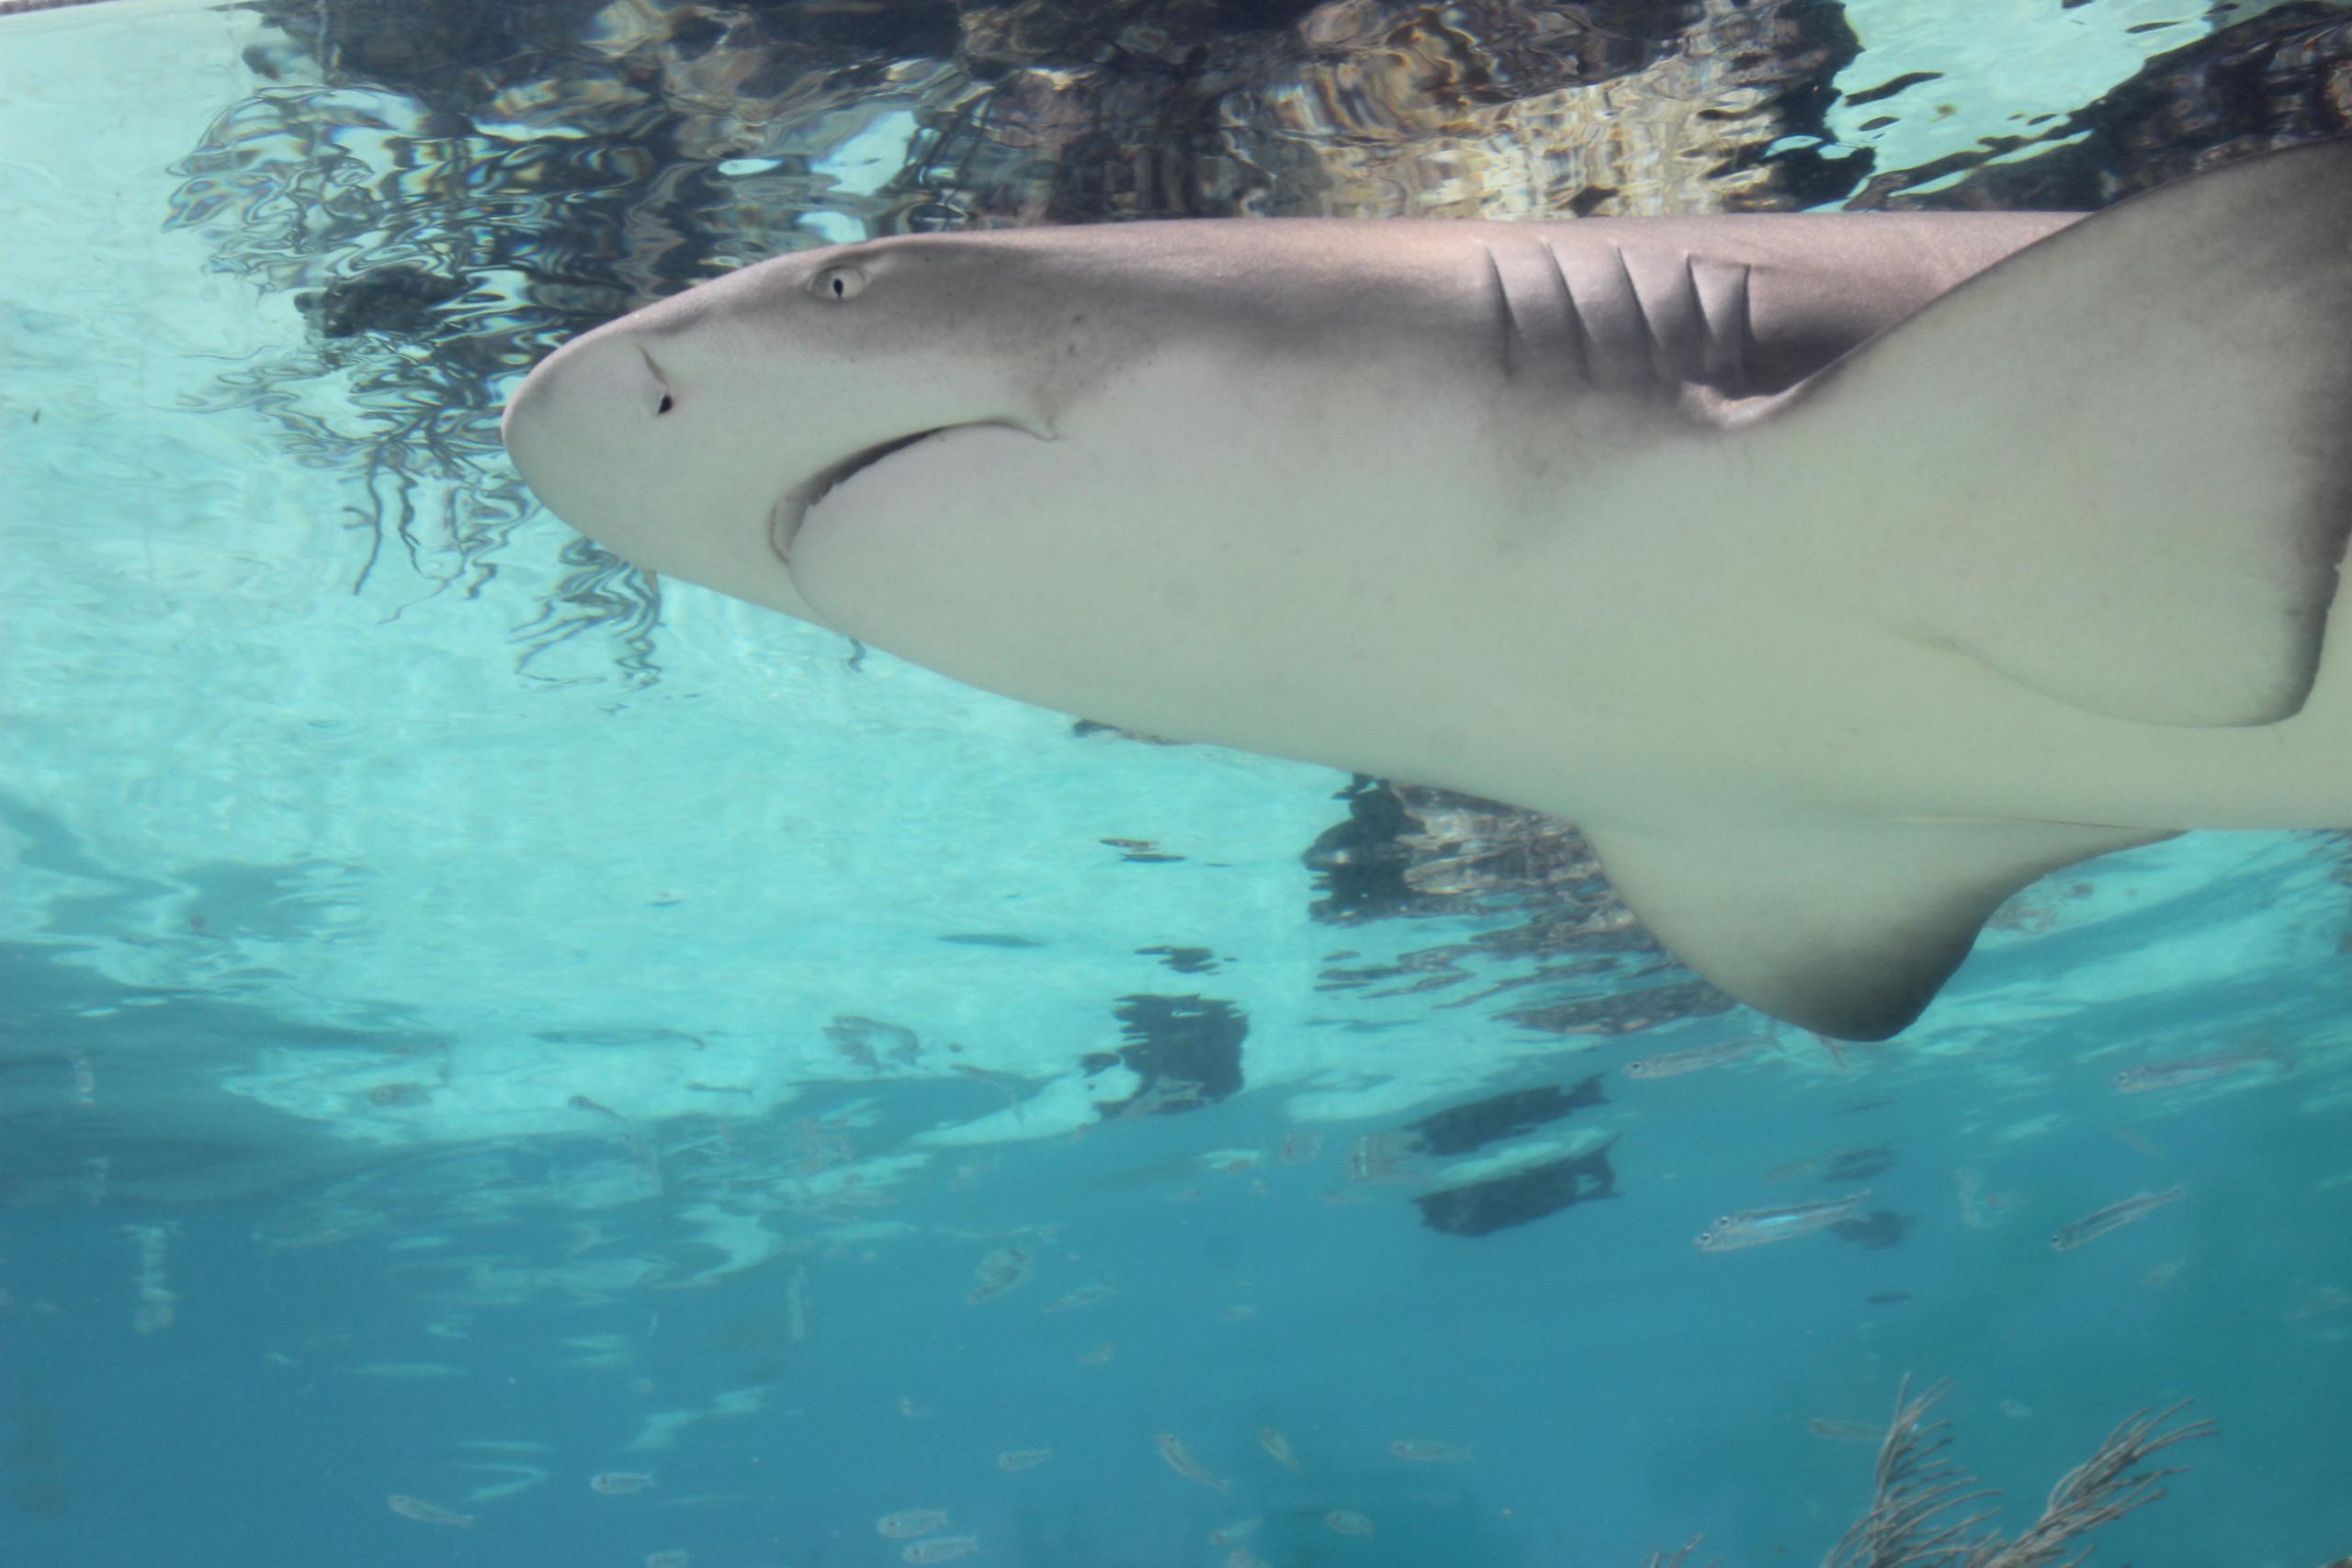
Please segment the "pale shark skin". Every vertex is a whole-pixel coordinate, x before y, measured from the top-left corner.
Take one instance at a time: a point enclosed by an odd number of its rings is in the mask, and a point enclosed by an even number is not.
[[[2063,215],[1762,216],[1532,223],[1238,220],[893,238],[787,255],[686,291],[565,344],[514,395],[505,437],[522,476],[560,517],[634,563],[808,619],[986,689],[1131,728],[1467,792],[1575,820],[1633,908],[1684,961],[1747,1003],[1827,1034],[1883,1039],[1917,1016],[2002,898],[2059,865],[2191,828],[2352,827],[2352,637],[2327,637],[2352,505],[2352,143],[2267,155],[2080,220]]]

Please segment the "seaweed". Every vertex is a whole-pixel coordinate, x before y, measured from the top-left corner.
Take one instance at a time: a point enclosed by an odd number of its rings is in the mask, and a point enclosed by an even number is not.
[[[1895,1412],[1877,1458],[1871,1503],[1821,1562],[1823,1568],[2077,1568],[2090,1553],[2087,1544],[2069,1557],[2074,1540],[2166,1495],[2162,1483],[2186,1467],[2144,1468],[2151,1458],[2174,1445],[2214,1433],[2211,1420],[2180,1421],[2190,1401],[2185,1399],[2154,1413],[2143,1408],[2120,1422],[2083,1464],[2069,1472],[2052,1487],[2037,1519],[2012,1540],[1984,1528],[1997,1515],[1999,1494],[1950,1459],[1951,1424],[1929,1416],[1952,1386],[1943,1380],[1914,1398],[1907,1376],[1898,1390]],[[1680,1568],[1700,1541],[1695,1537],[1677,1551],[1653,1551],[1645,1568]]]
[[[2143,1470],[2149,1458],[2172,1445],[2212,1434],[2216,1426],[2208,1419],[2173,1425],[2190,1402],[2184,1399],[2153,1415],[2143,1408],[2116,1426],[2086,1462],[2067,1473],[2053,1486],[2037,1520],[2014,1540],[2004,1542],[1996,1533],[1974,1533],[1994,1513],[1998,1495],[1944,1456],[1951,1439],[1949,1422],[1927,1419],[1951,1385],[1941,1381],[1914,1399],[1906,1378],[1899,1390],[1896,1411],[1878,1459],[1873,1503],[1824,1561],[1823,1568],[2044,1568],[2062,1560],[2069,1541],[2166,1495],[2161,1483],[2185,1467]],[[2066,1567],[2089,1554],[2087,1546]]]

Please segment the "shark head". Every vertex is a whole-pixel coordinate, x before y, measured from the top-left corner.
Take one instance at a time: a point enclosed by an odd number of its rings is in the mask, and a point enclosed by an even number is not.
[[[844,486],[922,442],[972,432],[1048,441],[1057,386],[997,310],[971,298],[978,274],[1001,275],[1018,257],[997,246],[992,267],[956,241],[917,245],[886,243],[789,255],[684,293],[571,341],[537,367],[509,403],[503,434],[518,470],[548,508],[588,536],[639,566],[822,623],[793,577],[793,549],[808,520]]]
[[[787,255],[687,291],[571,341],[533,371],[507,409],[505,440],[526,481],[567,523],[636,564],[821,624],[978,685],[1133,728],[1361,766],[1408,765],[1404,744],[1461,750],[1470,738],[1433,702],[1430,729],[1397,746],[1385,682],[1434,679],[1413,645],[1453,636],[1428,598],[1399,591],[1398,570],[1437,591],[1480,557],[1462,542],[1514,526],[1513,495],[1532,506],[1562,456],[1508,418],[1514,392],[1495,355],[1494,310],[1453,225],[1397,223],[1374,265],[1355,251],[1349,224],[1207,222],[888,239]]]

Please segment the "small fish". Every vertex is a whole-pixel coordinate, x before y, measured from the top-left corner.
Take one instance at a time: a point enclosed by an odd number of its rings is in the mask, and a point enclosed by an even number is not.
[[[1115,1341],[1104,1341],[1080,1353],[1078,1358],[1081,1365],[1099,1366],[1106,1364],[1113,1359],[1116,1349]]]
[[[644,1568],[686,1568],[691,1560],[689,1551],[682,1549],[670,1549],[650,1553],[644,1560]]]
[[[1476,1458],[1476,1446],[1463,1446],[1439,1440],[1412,1438],[1398,1438],[1388,1443],[1388,1453],[1401,1460],[1428,1462],[1445,1462],[1468,1461]]]
[[[1163,1460],[1181,1476],[1223,1492],[1229,1489],[1229,1483],[1212,1474],[1193,1457],[1180,1439],[1171,1433],[1156,1434],[1155,1443]]]
[[[1859,1206],[1872,1195],[1869,1189],[1846,1198],[1813,1203],[1740,1212],[1724,1215],[1693,1240],[1701,1251],[1718,1252],[1746,1248],[1790,1239],[1828,1228],[1854,1217]]]
[[[896,1063],[910,1064],[920,1057],[922,1047],[914,1031],[883,1021],[852,1015],[836,1015],[823,1032],[833,1047],[847,1059],[875,1074],[882,1071],[882,1055]]]
[[[1265,1523],[1261,1515],[1234,1521],[1212,1532],[1208,1539],[1212,1547],[1228,1547],[1237,1545],[1255,1533]]]
[[[2352,1305],[2352,1292],[2338,1287],[2330,1286],[2323,1289],[2281,1314],[2282,1321],[2296,1322],[2342,1310]]]
[[[1336,1509],[1326,1513],[1323,1521],[1329,1529],[1340,1535],[1360,1538],[1370,1538],[1376,1534],[1373,1523],[1366,1516],[1351,1510]]]
[[[1623,1069],[1628,1077],[1652,1079],[1684,1075],[1736,1061],[1762,1048],[1766,1042],[1754,1039],[1666,1053],[1628,1062]]]
[[[1224,1568],[1268,1568],[1263,1560],[1245,1546],[1237,1546],[1227,1557]]]
[[[456,1467],[510,1478],[503,1481],[487,1482],[466,1493],[464,1502],[483,1503],[513,1495],[530,1489],[548,1480],[551,1472],[537,1465],[480,1461],[458,1463]]]
[[[892,1513],[876,1519],[875,1527],[878,1534],[890,1539],[904,1539],[933,1534],[947,1526],[950,1517],[945,1510],[933,1508],[915,1508]]]
[[[2177,1185],[2160,1192],[2138,1194],[2105,1207],[2061,1227],[2049,1238],[2052,1250],[2063,1252],[2073,1250],[2140,1218],[2157,1208],[2182,1198],[2185,1189]]]
[[[1079,1309],[1111,1299],[1117,1294],[1116,1289],[1106,1283],[1094,1283],[1080,1287],[1041,1307],[1043,1313],[1057,1314]]]
[[[944,1536],[912,1543],[904,1548],[900,1554],[903,1561],[911,1564],[933,1564],[962,1557],[978,1551],[980,1542],[976,1535]]]
[[[2150,1289],[2163,1289],[2169,1284],[2189,1259],[2184,1255],[2155,1266],[2143,1275],[2141,1281],[2143,1287]]]
[[[1885,1427],[1880,1425],[1838,1418],[1817,1416],[1807,1420],[1807,1429],[1816,1436],[1834,1441],[1877,1441],[1885,1435]]]
[[[977,1285],[966,1297],[967,1305],[983,1302],[1015,1289],[1028,1280],[1034,1269],[1034,1260],[1029,1253],[1017,1247],[999,1247],[989,1252],[976,1268]]]
[[[1257,1429],[1256,1438],[1261,1446],[1275,1461],[1297,1475],[1305,1476],[1304,1467],[1283,1433],[1271,1427],[1262,1427]]]
[[[1429,1145],[1422,1134],[1409,1128],[1385,1130],[1358,1137],[1352,1145],[1348,1161],[1349,1181],[1356,1183],[1374,1183],[1408,1179],[1417,1174]]]
[[[1996,1222],[1993,1216],[1998,1212],[2017,1207],[2023,1200],[2015,1192],[1986,1192],[1984,1174],[1973,1168],[1960,1168],[1953,1171],[1962,1224],[1976,1229],[1991,1228]]]
[[[1046,1461],[1053,1455],[1050,1449],[1004,1450],[997,1456],[996,1462],[1001,1471],[1009,1473],[1017,1473],[1034,1469]]]
[[[394,1512],[411,1519],[430,1524],[469,1528],[475,1522],[474,1516],[462,1515],[426,1500],[404,1495],[390,1495],[387,1499],[388,1506]]]
[[[594,1474],[588,1483],[594,1491],[607,1495],[625,1495],[641,1492],[655,1485],[655,1475],[651,1472],[610,1472]]]
[[[2114,1074],[2110,1083],[2119,1093],[2139,1093],[2173,1089],[2228,1076],[2254,1066],[2285,1064],[2274,1047],[2259,1045],[2222,1053],[2168,1060],[2126,1068]]]

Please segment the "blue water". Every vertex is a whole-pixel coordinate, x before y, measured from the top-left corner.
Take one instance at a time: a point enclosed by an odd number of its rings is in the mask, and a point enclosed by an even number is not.
[[[2352,851],[2338,835],[2200,835],[2075,870],[2021,897],[1924,1022],[1893,1044],[1839,1052],[1748,1012],[1705,1010],[1625,1034],[1548,1032],[1505,1015],[1685,978],[1652,956],[1527,955],[1518,895],[1411,901],[1343,923],[1317,840],[1350,816],[1342,775],[1088,732],[753,610],[619,572],[516,491],[490,425],[501,398],[574,313],[623,309],[628,286],[673,287],[657,222],[599,253],[528,168],[563,143],[522,92],[474,116],[475,183],[433,175],[417,97],[339,77],[254,12],[129,3],[0,20],[0,1565],[446,1564],[832,1568],[903,1561],[883,1517],[938,1508],[980,1564],[1075,1568],[1242,1563],[1212,1532],[1257,1519],[1242,1544],[1269,1568],[1606,1568],[1703,1535],[1694,1565],[1817,1562],[1869,1498],[1873,1443],[1903,1385],[1948,1379],[1956,1459],[2003,1492],[2008,1530],[2127,1414],[2187,1399],[2220,1430],[2175,1451],[2167,1497],[2099,1532],[2101,1563],[2308,1568],[2352,1550]],[[1917,169],[2089,101],[2207,24],[2154,5],[2006,6],[1996,42],[1969,7],[1852,5],[1848,91],[1941,74],[1824,122],[1883,172]],[[901,162],[932,156],[904,74],[775,131],[793,208],[744,202],[744,245],[921,220],[891,193]],[[472,266],[433,335],[322,336],[303,291],[401,265]],[[1473,1235],[1434,1227],[1418,1201],[1557,1161],[1600,1159],[1569,1204]],[[1507,1093],[1598,1077],[1599,1100],[1452,1154],[1413,1144],[1414,1123]],[[1721,1213],[1855,1196],[1858,1224],[1738,1252],[1692,1245]],[[2256,1046],[2273,1053],[2200,1083],[2121,1094],[2118,1071]],[[2047,1238],[2108,1203],[2179,1185],[2181,1199],[2072,1252]],[[1675,1077],[1628,1075],[1636,1059],[1746,1041],[1748,1055]],[[1397,179],[1408,209],[1468,215],[1456,185]],[[611,148],[580,146],[566,176],[648,177]],[[582,73],[630,36],[620,8],[581,34]],[[1501,217],[1524,196],[1498,164],[1481,197]],[[1009,1248],[1026,1273],[992,1294],[982,1276]],[[1398,1459],[1396,1441],[1452,1444],[1462,1458]],[[595,1491],[602,1472],[650,1472],[645,1491]],[[1164,1433],[1222,1488],[1177,1472]]]

